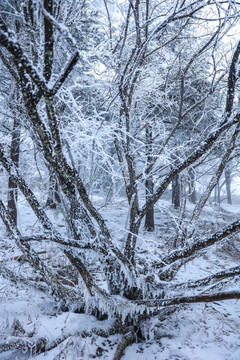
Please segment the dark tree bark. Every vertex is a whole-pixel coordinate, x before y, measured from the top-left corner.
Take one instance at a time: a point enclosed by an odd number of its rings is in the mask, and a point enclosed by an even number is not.
[[[181,190],[180,181],[180,177],[179,173],[175,175],[172,180],[172,203],[175,209],[178,209],[180,206],[180,198]]]
[[[189,201],[194,204],[196,204],[197,198],[196,193],[195,182],[195,178],[194,171],[191,169],[190,168],[188,175],[189,173]]]
[[[145,219],[145,230],[150,231],[154,231],[154,205],[152,204],[148,209]],[[154,186],[152,178],[148,179],[147,179],[145,183],[146,193],[146,200],[147,200],[152,196],[154,188]]]
[[[20,127],[18,119],[15,116],[13,125],[12,136],[10,154],[10,158],[18,169],[19,163],[20,141]],[[17,224],[17,206],[16,206],[18,195],[18,190],[17,185],[14,180],[10,177],[9,176],[8,185],[8,209],[13,221],[16,226]]]
[[[51,77],[53,62],[53,53],[54,45],[53,28],[52,24],[45,16],[44,18],[44,68],[43,73],[46,80],[49,81]],[[44,7],[49,13],[49,14],[53,15],[53,5],[52,0],[44,0]]]
[[[139,305],[146,304],[150,307],[167,306],[182,304],[204,302],[204,303],[225,300],[236,299],[240,299],[240,292],[238,291],[227,291],[225,292],[221,292],[214,294],[206,294],[193,296],[179,297],[168,299],[163,299],[149,300],[147,301],[143,300],[139,300],[135,302]]]
[[[44,67],[43,74],[48,83],[49,79],[50,80],[52,72],[53,64],[54,37],[53,24],[44,16]],[[49,207],[54,210],[61,201],[58,191],[58,185],[56,177],[53,172],[50,172],[49,179],[49,189],[48,198],[45,205]],[[53,4],[52,0],[44,0],[44,7],[49,14],[53,15]]]
[[[149,124],[146,128],[146,148],[147,164],[146,168],[148,169],[149,164],[152,162],[152,126],[153,125]],[[145,220],[145,230],[149,231],[153,231],[154,229],[154,204],[152,204],[148,209],[146,213]],[[152,174],[147,171],[147,178],[145,182],[146,202],[153,195],[154,189],[153,178]]]
[[[231,187],[231,172],[229,168],[227,167],[225,171],[225,180],[226,186],[227,198],[227,202],[228,204],[232,204]]]
[[[220,193],[221,195],[221,190],[219,182],[218,181],[217,188],[217,201],[220,206],[221,202],[221,198]]]
[[[61,203],[61,199],[59,195],[59,192],[57,180],[54,174],[50,174],[49,179],[49,190],[48,197],[46,202],[46,206],[52,209],[55,209],[57,206],[57,204]]]

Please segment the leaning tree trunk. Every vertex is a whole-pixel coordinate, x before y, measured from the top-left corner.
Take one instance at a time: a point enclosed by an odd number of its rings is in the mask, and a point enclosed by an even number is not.
[[[18,119],[15,116],[13,125],[12,136],[10,154],[10,158],[18,169],[19,163],[20,141],[20,127]],[[9,176],[8,185],[8,209],[13,221],[16,226],[17,224],[17,206],[16,206],[18,194],[18,190],[17,185],[14,180],[10,177]]]

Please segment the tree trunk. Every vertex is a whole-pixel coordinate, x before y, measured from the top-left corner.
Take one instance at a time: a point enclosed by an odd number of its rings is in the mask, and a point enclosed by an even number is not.
[[[191,203],[196,204],[197,199],[196,194],[195,181],[195,177],[194,172],[191,168],[189,171],[189,200]]]
[[[20,127],[19,122],[17,118],[15,118],[14,121],[12,133],[11,147],[10,152],[10,157],[12,161],[15,165],[17,167],[19,166],[19,162],[20,142]],[[17,185],[14,180],[10,177],[9,176],[8,185],[8,209],[14,223],[14,225],[17,225],[17,209],[16,205],[17,201],[18,193]]]
[[[149,124],[146,128],[146,153],[147,161],[146,168],[152,161],[152,152],[153,154],[152,147],[152,126],[153,125]],[[152,204],[147,210],[145,218],[145,230],[148,231],[154,231],[154,205]],[[147,178],[145,182],[146,203],[149,199],[153,194],[154,187],[152,174],[149,174],[149,172],[146,172],[147,176]]]
[[[217,201],[219,205],[221,204],[220,189],[220,185],[218,181],[217,188]]]
[[[145,230],[148,231],[154,231],[154,205],[150,205],[146,213],[145,220]],[[145,183],[146,193],[146,202],[152,196],[154,187],[152,177],[148,178]]]
[[[214,191],[214,202],[217,202],[217,196],[218,188],[219,187],[215,186]]]
[[[173,179],[172,182],[172,203],[175,209],[176,209],[180,207],[180,195],[181,191],[180,182],[180,175],[178,174],[176,174]]]
[[[136,241],[139,230],[139,225],[136,225],[136,219],[138,216],[139,212],[138,199],[136,191],[131,195],[130,209],[129,214],[129,231],[125,246],[124,254],[133,265],[135,261],[134,256],[135,258],[135,251]],[[127,191],[130,192],[129,188]]]
[[[226,167],[225,174],[226,189],[227,195],[227,202],[228,204],[232,204],[231,187],[231,171],[227,168]]]
[[[55,174],[50,174],[49,181],[49,190],[48,197],[46,202],[46,206],[50,207],[51,209],[55,209],[57,206],[61,201],[58,191],[59,191],[58,186],[58,184],[55,176],[53,175]]]

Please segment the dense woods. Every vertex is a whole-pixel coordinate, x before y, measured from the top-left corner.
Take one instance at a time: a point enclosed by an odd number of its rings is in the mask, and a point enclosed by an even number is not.
[[[239,170],[239,133],[240,129],[239,94],[239,66],[240,58],[239,23],[240,5],[237,1],[176,0],[162,1],[154,0],[104,1],[77,0],[2,0],[0,4],[0,106],[0,165],[1,187],[0,209],[1,223],[6,229],[6,244],[12,240],[29,266],[28,272],[15,274],[6,261],[0,263],[0,275],[18,283],[50,293],[61,310],[83,312],[101,318],[113,318],[112,333],[123,333],[123,339],[117,348],[114,359],[120,359],[125,348],[137,338],[143,339],[147,321],[154,316],[164,320],[181,303],[208,302],[240,298],[240,291],[226,285],[239,281],[240,265],[228,267],[198,279],[179,283],[178,274],[184,266],[210,251],[236,240],[240,229],[240,219],[226,217],[225,225],[215,226],[203,225],[201,218],[206,203],[219,208],[224,200],[232,205],[233,181]],[[157,230],[158,243],[148,249],[147,240]],[[36,352],[46,351],[47,347],[41,338],[36,346]],[[123,219],[121,228],[113,227],[114,217]],[[56,267],[51,252],[63,259],[61,264]],[[33,228],[26,228],[26,216],[33,220]],[[169,220],[164,228],[158,227],[160,218]],[[122,200],[125,205],[124,219],[119,204]],[[11,347],[21,348],[20,341]],[[173,204],[164,208],[164,202]]]

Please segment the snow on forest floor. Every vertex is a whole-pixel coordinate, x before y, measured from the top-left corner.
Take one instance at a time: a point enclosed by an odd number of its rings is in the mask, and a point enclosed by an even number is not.
[[[30,339],[34,344],[34,339],[41,337],[47,338],[53,349],[38,355],[13,351],[0,352],[0,360],[28,359],[45,360],[101,359],[112,360],[117,346],[121,339],[121,335],[111,335],[106,338],[99,336],[97,331],[92,329],[102,329],[106,330],[111,327],[111,319],[101,321],[92,316],[74,312],[62,311],[56,303],[43,292],[20,284],[15,285],[5,278],[0,277],[0,345],[9,341],[13,341],[15,336],[21,336]],[[240,360],[240,304],[238,300],[229,300],[220,302],[182,305],[162,322],[156,317],[149,322],[145,341],[132,344],[126,348],[122,360],[236,360]],[[210,260],[206,255],[194,261],[181,270],[178,275],[180,282],[209,275],[213,271],[239,264],[239,248],[232,246],[224,246],[213,251]],[[175,223],[171,207],[167,201],[161,201],[156,214],[156,230],[152,233],[146,233],[142,230],[139,237],[138,247],[140,256],[152,258],[157,257],[156,247],[162,248],[165,242],[171,238],[171,222]],[[107,205],[102,210],[109,226],[116,238],[124,239],[127,218],[126,205],[125,201],[119,201],[112,205]],[[211,230],[240,215],[240,206],[224,206],[222,211],[209,206],[205,208],[201,221],[211,225]],[[19,251],[8,238],[1,222],[0,227],[0,263],[19,254]],[[35,233],[39,231],[37,223],[30,210],[26,210],[23,201],[21,213],[25,214],[21,221],[21,229],[28,229],[29,233]],[[29,265],[25,262],[14,260],[9,260],[11,269],[18,274],[29,271]],[[239,289],[239,282],[229,284],[229,288]],[[61,230],[61,219],[54,219],[58,224]],[[60,344],[54,345],[56,338]],[[20,328],[16,324],[19,320]]]

